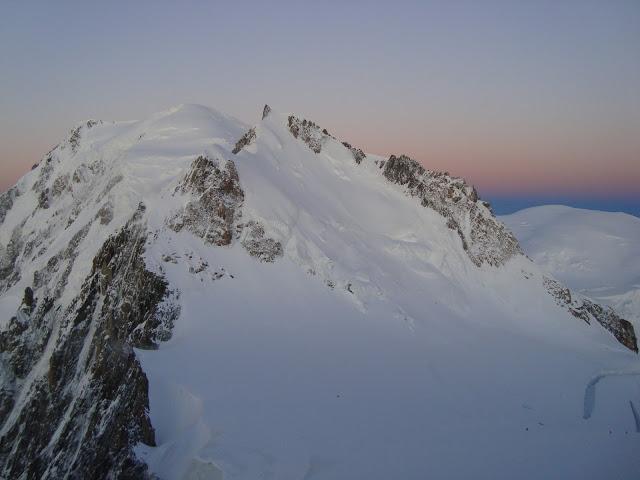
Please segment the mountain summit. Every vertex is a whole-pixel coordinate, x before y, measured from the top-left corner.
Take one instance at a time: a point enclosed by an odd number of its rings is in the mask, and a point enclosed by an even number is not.
[[[517,240],[465,180],[427,169],[405,155],[376,156],[338,139],[312,121],[264,107],[261,120],[253,128],[213,109],[185,104],[139,122],[90,121],[82,123],[0,199],[0,478],[327,479],[364,478],[618,478],[639,472],[637,424],[637,341],[632,325],[610,309],[571,291],[524,256]]]

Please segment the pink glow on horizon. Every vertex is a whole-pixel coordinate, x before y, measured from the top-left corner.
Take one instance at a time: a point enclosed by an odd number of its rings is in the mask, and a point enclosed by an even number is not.
[[[151,10],[144,2],[126,2],[126,8],[114,8],[110,2],[89,3],[61,2],[6,2],[0,34],[2,83],[0,105],[0,191],[9,187],[79,122],[86,119],[140,119],[179,103],[202,103],[236,116],[251,125],[258,121],[265,101],[277,111],[292,111],[327,128],[332,134],[369,152],[410,155],[428,168],[448,171],[475,184],[482,195],[511,194],[640,195],[640,3],[636,1],[589,2],[572,0],[560,2],[355,2],[337,2],[331,7],[319,2],[226,2],[223,8],[213,2],[196,2],[189,7],[169,2]]]
[[[452,135],[430,136],[421,135],[417,132],[383,131],[383,135],[370,134],[366,125],[339,124],[339,130],[328,129],[339,138],[346,140],[369,152],[385,156],[404,153],[419,161],[428,169],[444,171],[463,178],[478,188],[484,195],[534,195],[560,193],[571,195],[583,195],[587,194],[621,196],[640,195],[640,149],[615,147],[601,144],[596,147],[587,144],[577,149],[575,144],[553,144],[544,146],[505,141],[491,145],[483,139],[469,137],[465,142],[462,133],[457,140]],[[11,186],[49,151],[56,142],[51,140],[58,134],[58,142],[65,135],[57,133],[39,136],[41,141],[14,138],[14,142],[4,146],[7,161],[3,161],[0,182],[0,192]],[[331,125],[331,120],[320,125]]]
[[[359,135],[344,135],[348,140],[370,152],[374,152],[384,156],[403,153],[417,160],[428,169],[444,171],[463,178],[483,192],[494,195],[541,194],[640,196],[640,142],[636,145],[588,144],[591,142],[558,143],[541,146],[532,141],[526,142],[496,142],[492,145],[479,139],[463,142],[445,138],[402,139],[377,137],[363,132]]]

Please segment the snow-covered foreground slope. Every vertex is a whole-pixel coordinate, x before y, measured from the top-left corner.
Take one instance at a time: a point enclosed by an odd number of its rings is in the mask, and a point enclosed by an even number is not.
[[[626,318],[640,326],[640,219],[629,214],[596,211],[560,206],[543,206],[526,209],[501,218],[517,236],[526,252],[534,261],[570,287],[613,307]]]
[[[201,106],[182,106],[139,122],[84,124],[0,199],[0,313],[1,317],[0,466],[4,475],[52,478],[143,478],[151,472],[165,479],[201,479],[636,478],[640,473],[640,426],[630,402],[640,409],[640,367],[633,328],[613,313],[564,288],[521,254],[517,242],[464,181],[425,170],[406,157],[379,158],[338,141],[312,123],[268,110],[254,128]]]

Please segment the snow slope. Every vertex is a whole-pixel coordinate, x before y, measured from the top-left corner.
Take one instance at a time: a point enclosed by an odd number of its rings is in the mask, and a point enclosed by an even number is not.
[[[640,218],[623,213],[602,212],[557,205],[550,205],[526,209],[501,218],[517,236],[526,252],[534,261],[570,287],[611,306],[636,325],[640,325]]]
[[[0,298],[0,316],[6,321],[18,308],[23,290],[84,225],[89,225],[72,263],[60,305],[71,305],[105,239],[119,231],[137,210],[150,234],[144,248],[145,267],[166,279],[181,310],[169,338],[155,349],[135,349],[149,383],[150,419],[155,432],[155,446],[139,442],[135,451],[161,479],[272,479],[577,478],[637,478],[640,474],[640,440],[630,402],[640,405],[639,358],[594,321],[590,325],[570,314],[548,293],[543,280],[545,270],[518,253],[499,266],[477,265],[446,218],[380,175],[381,158],[369,154],[358,165],[351,150],[327,134],[311,140],[292,134],[289,117],[271,110],[256,126],[250,141],[234,155],[231,150],[250,127],[204,106],[183,105],[139,122],[100,123],[81,130],[77,147],[63,145],[55,151],[47,186],[82,171],[87,176],[55,195],[49,188],[44,199],[32,192],[48,162],[44,162],[18,183],[19,192],[0,229],[0,243],[9,259],[11,239],[17,229],[43,252],[33,257],[20,253],[12,268],[20,277],[8,282]],[[242,201],[226,199],[216,214],[225,220],[234,208],[234,238],[226,244],[225,229],[196,234],[201,225],[169,228],[172,219],[188,211],[189,203],[205,198],[179,190],[198,156],[215,162],[233,161],[243,193]],[[260,225],[276,252],[274,262],[261,261],[247,245],[253,231],[240,225]],[[44,359],[32,369],[27,383],[47,374]],[[19,383],[18,408],[31,391]],[[2,427],[6,433],[19,416],[14,412]],[[40,298],[58,276],[35,292]],[[222,239],[217,246],[202,238]]]

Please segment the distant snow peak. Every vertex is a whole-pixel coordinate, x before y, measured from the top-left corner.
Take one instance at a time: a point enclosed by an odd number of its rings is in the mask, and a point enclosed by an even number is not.
[[[636,325],[640,326],[640,240],[640,218],[627,214],[575,208],[561,205],[545,205],[527,209],[499,218],[509,226],[519,240],[525,252],[535,262],[571,288],[601,303],[612,306],[616,312]]]

